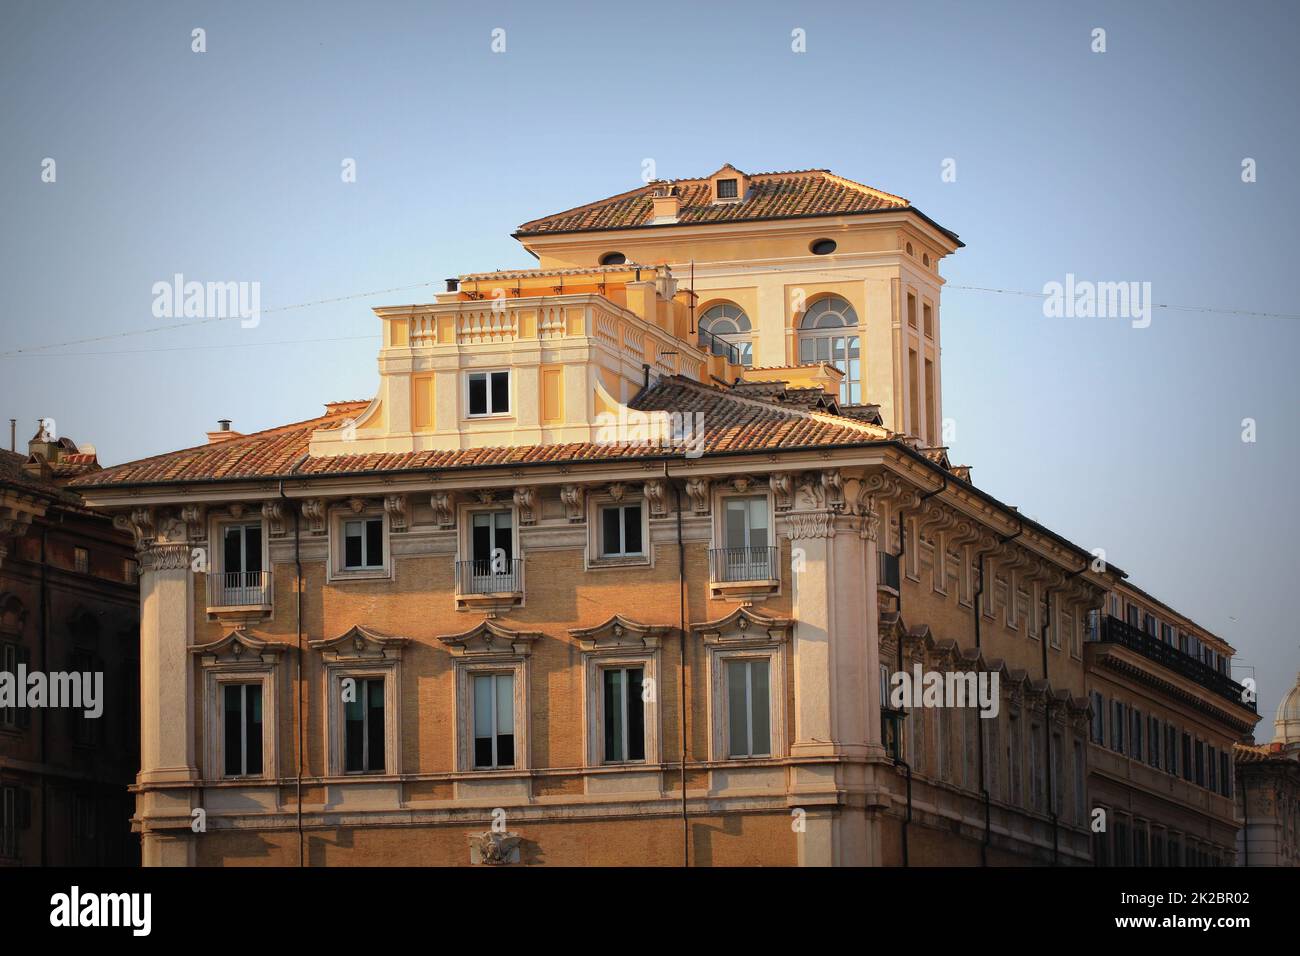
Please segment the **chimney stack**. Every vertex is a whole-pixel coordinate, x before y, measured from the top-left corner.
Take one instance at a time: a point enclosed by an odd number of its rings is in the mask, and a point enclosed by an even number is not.
[[[652,192],[653,212],[653,224],[677,223],[680,209],[680,199],[675,187],[665,182],[660,182]]]
[[[218,420],[219,430],[207,432],[206,436],[209,444],[213,444],[229,440],[234,438],[241,437],[241,433],[231,430],[231,420],[227,419]]]

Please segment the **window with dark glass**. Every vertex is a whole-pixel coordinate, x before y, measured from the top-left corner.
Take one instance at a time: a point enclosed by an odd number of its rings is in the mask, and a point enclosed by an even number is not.
[[[626,263],[626,256],[620,252],[610,252],[601,256],[600,261],[600,265],[621,265]]]
[[[1182,745],[1181,749],[1182,753],[1181,757],[1183,773],[1183,778],[1189,782],[1193,780],[1192,739],[1188,733],[1184,732],[1181,736],[1182,741]]]
[[[1094,690],[1091,694],[1092,713],[1091,718],[1091,741],[1099,745],[1104,744],[1104,719],[1105,705],[1102,695]]]
[[[249,579],[259,577],[262,569],[262,529],[260,523],[223,526],[223,570],[227,576],[226,583],[227,588],[253,587],[261,582]]]
[[[1160,728],[1160,722],[1156,716],[1150,716],[1149,721],[1149,757],[1148,761],[1151,766],[1158,769],[1160,765],[1160,754],[1162,743]]]
[[[821,239],[812,243],[810,250],[814,255],[827,255],[832,253],[837,249],[837,244],[834,240],[828,239]]]
[[[349,773],[383,772],[385,768],[385,684],[384,678],[356,678],[353,699],[345,700],[345,771]]]
[[[1171,724],[1165,723],[1165,769],[1167,773],[1176,776],[1178,771],[1178,749],[1177,745],[1178,735],[1177,729]]]
[[[641,761],[645,759],[645,733],[643,689],[643,667],[625,667],[603,669],[604,761],[609,762]]]
[[[469,406],[469,415],[478,416],[508,414],[510,410],[509,370],[488,372],[476,372],[468,374]]]
[[[514,673],[501,673],[475,676],[473,680],[473,699],[474,767],[482,769],[507,768],[515,765],[514,740]]]
[[[733,178],[731,179],[721,179],[717,180],[717,197],[720,199],[730,199],[737,198],[738,194],[738,180]]]
[[[633,556],[643,555],[642,536],[642,514],[640,505],[621,505],[615,506],[601,507],[602,556],[612,557]]]
[[[728,755],[732,757],[770,756],[771,752],[770,721],[770,660],[766,659],[727,660],[728,735]]]
[[[383,517],[375,517],[344,521],[344,569],[380,568],[384,565],[383,534]]]
[[[263,718],[262,683],[248,684],[226,683],[223,687],[223,711],[224,733],[223,751],[225,776],[255,776],[263,773]]]

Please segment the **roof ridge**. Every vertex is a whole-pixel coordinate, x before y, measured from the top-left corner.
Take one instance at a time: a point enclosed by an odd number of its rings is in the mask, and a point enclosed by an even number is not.
[[[793,406],[781,403],[768,402],[737,393],[733,388],[724,389],[698,382],[676,374],[671,380],[698,390],[706,390],[724,398],[761,409],[780,412],[794,418],[819,421],[836,426],[846,426],[854,430],[876,437],[882,437],[881,433],[887,434],[887,430],[880,426],[874,426],[856,419],[833,415],[801,406]]]
[[[863,192],[883,199],[896,201],[905,206],[912,206],[911,202],[907,198],[893,194],[865,184],[854,181],[825,169],[824,173],[827,177]]]

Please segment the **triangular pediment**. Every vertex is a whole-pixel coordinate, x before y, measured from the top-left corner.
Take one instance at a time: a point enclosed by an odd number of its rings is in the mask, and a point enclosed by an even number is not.
[[[345,658],[363,660],[391,659],[399,657],[402,649],[410,642],[410,638],[393,635],[365,625],[356,625],[335,638],[307,642],[311,648],[321,652],[331,659]]]
[[[539,632],[521,631],[512,630],[491,619],[485,619],[474,627],[458,634],[440,636],[438,640],[458,656],[526,656],[531,653],[532,644],[542,636]]]
[[[616,614],[601,624],[592,627],[570,629],[569,633],[588,651],[616,648],[658,648],[662,639],[672,628],[665,625],[648,625],[633,621]]]

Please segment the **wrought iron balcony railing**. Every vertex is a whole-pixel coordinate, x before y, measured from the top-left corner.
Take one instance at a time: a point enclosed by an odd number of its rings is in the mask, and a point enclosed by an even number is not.
[[[481,560],[461,561],[456,563],[458,595],[519,594],[523,592],[523,558],[500,560]]]
[[[709,550],[711,578],[714,583],[726,583],[768,581],[779,581],[778,548],[771,546],[713,549]]]
[[[212,608],[247,607],[265,607],[271,604],[272,573],[268,571],[242,571],[209,574],[207,578],[208,594],[208,606]]]
[[[1246,701],[1245,688],[1230,677],[1174,647],[1116,617],[1108,615],[1102,620],[1100,641],[1120,644],[1163,666],[1213,692],[1253,711],[1257,711],[1256,701]]]

